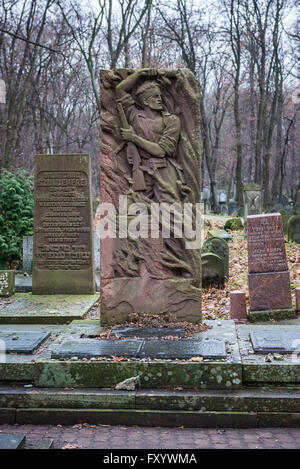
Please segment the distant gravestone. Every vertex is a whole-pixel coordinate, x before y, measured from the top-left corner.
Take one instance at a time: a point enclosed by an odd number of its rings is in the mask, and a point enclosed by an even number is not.
[[[5,104],[6,102],[6,86],[4,80],[0,79],[0,104]]]
[[[300,243],[300,215],[295,215],[291,217],[288,222],[288,240],[292,242]]]
[[[15,273],[14,271],[10,271],[6,270],[8,271],[0,271],[0,297],[9,297],[15,294]]]
[[[249,215],[261,214],[262,210],[262,185],[252,182],[247,184],[243,186],[244,209],[244,219],[246,220]]]
[[[229,277],[229,248],[227,242],[220,238],[215,237],[207,239],[203,244],[202,249],[202,254],[207,253],[213,253],[217,255],[222,259],[224,266],[224,273],[225,281],[228,281]]]
[[[284,209],[280,209],[279,211],[278,209],[278,213],[280,213],[282,217],[282,221],[284,234],[287,234],[288,232],[288,224],[289,216],[288,212]]]
[[[209,230],[207,234],[208,238],[211,238],[216,237],[224,240],[227,242],[232,240],[232,237],[227,231],[223,230]]]
[[[91,185],[91,164],[89,155],[81,154],[77,155],[36,155],[35,180],[34,237],[33,272],[33,279],[32,290],[33,294],[94,294],[95,290],[92,220]]]
[[[281,216],[278,212],[277,214],[254,215],[247,218],[248,234],[248,277],[250,304],[249,319],[253,321],[258,320],[291,318],[295,317],[295,312],[292,308],[292,304],[290,284],[290,277],[287,264],[287,258],[285,249]]]
[[[24,236],[23,239],[23,271],[29,273],[27,272],[32,272],[33,256],[33,236]]]
[[[202,269],[202,284],[204,288],[211,286],[218,288],[224,288],[225,277],[224,268],[224,264],[221,258],[217,254],[209,253],[205,253],[201,255]]]

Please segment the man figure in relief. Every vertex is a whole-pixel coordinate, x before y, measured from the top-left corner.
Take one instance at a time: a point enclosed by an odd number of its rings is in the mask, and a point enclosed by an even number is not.
[[[158,202],[171,202],[180,201],[183,190],[183,171],[181,167],[176,161],[176,152],[181,130],[181,126],[179,117],[164,110],[163,105],[160,86],[153,78],[160,75],[168,78],[168,73],[175,73],[162,70],[143,69],[133,72],[116,86],[117,102],[122,105],[129,124],[129,128],[121,128],[121,136],[124,141],[133,143],[138,150],[141,160],[140,167],[144,173],[145,187],[144,192],[145,196]],[[138,87],[135,94],[138,107],[130,93],[141,78],[145,78],[144,82]]]

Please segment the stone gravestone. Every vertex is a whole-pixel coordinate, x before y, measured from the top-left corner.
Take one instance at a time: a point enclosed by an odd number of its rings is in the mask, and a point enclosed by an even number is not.
[[[252,182],[251,182],[243,186],[243,197],[244,205],[243,209],[244,217],[244,234],[247,235],[247,216],[254,215],[262,213],[262,185]]]
[[[224,273],[225,281],[227,282],[229,278],[229,248],[227,242],[220,238],[215,237],[207,239],[203,244],[202,247],[202,254],[207,253],[213,253],[217,255],[221,258],[224,265]]]
[[[91,164],[89,155],[37,155],[35,165],[34,244],[33,269],[33,281],[32,290],[33,294],[95,294],[95,281],[93,253],[92,211],[91,196]]]
[[[189,70],[119,69],[120,70],[101,70],[101,185],[100,196],[101,206],[108,209],[102,217],[103,227],[101,237],[101,324],[112,324],[125,321],[131,312],[155,314],[168,312],[175,315],[177,319],[190,321],[196,323],[201,321],[201,268],[200,241],[195,243],[196,248],[187,248],[187,233],[178,236],[173,222],[184,208],[184,204],[194,205],[200,202],[200,134],[199,85],[193,74]],[[172,206],[170,237],[163,235],[167,219],[157,214],[162,205]],[[153,234],[151,223],[157,224]],[[139,226],[140,234],[136,235]]]
[[[23,239],[23,271],[28,273],[32,272],[33,256],[33,236],[24,236]]]
[[[9,297],[15,294],[15,273],[14,271],[10,271],[6,270],[8,271],[0,271],[0,297]]]
[[[1,79],[0,80],[0,104],[5,104],[6,102],[6,88],[5,81]]]
[[[257,320],[295,318],[295,312],[292,308],[292,304],[290,284],[290,277],[288,269],[283,232],[281,214],[275,214],[256,215],[247,217],[248,233],[248,277],[250,304],[249,319],[253,321]]]
[[[293,215],[288,221],[288,240],[292,242],[300,243],[300,215]]]
[[[202,269],[202,285],[204,289],[210,286],[217,288],[223,289],[225,280],[224,268],[224,264],[221,258],[217,254],[211,253],[204,253],[201,255]]]

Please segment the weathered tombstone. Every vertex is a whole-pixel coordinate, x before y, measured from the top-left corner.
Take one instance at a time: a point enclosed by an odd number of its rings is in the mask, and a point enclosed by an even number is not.
[[[0,272],[0,297],[9,297],[15,294],[15,271],[3,270],[1,271]]]
[[[300,243],[300,215],[293,215],[288,221],[288,240],[292,242]]]
[[[283,232],[281,214],[275,214],[256,215],[247,217],[248,233],[248,277],[250,304],[249,319],[253,321],[258,320],[291,318],[295,317],[295,312],[292,308],[292,304],[290,284],[290,277],[288,269]]]
[[[23,239],[23,271],[28,273],[32,272],[33,258],[33,236],[24,236]]]
[[[209,230],[207,234],[208,238],[211,238],[216,237],[224,240],[227,242],[231,241],[232,239],[232,237],[227,231],[223,230]]]
[[[222,215],[224,216],[228,216],[228,207],[226,205],[222,205],[221,212]]]
[[[6,86],[4,80],[0,79],[0,104],[5,104],[6,102]]]
[[[230,200],[228,204],[228,213],[230,217],[235,211],[236,213],[238,209],[238,205],[236,201],[232,200]]]
[[[287,234],[288,232],[288,224],[289,216],[288,212],[284,209],[280,209],[279,211],[278,209],[278,213],[280,213],[282,217],[283,230],[284,234]]]
[[[244,210],[244,226],[246,231],[246,226],[247,216],[254,215],[262,213],[262,185],[252,182],[247,184],[243,188]]]
[[[201,255],[202,269],[202,284],[203,288],[207,288],[207,287],[211,286],[222,289],[224,288],[225,277],[224,270],[224,264],[221,258],[217,254],[211,253],[205,253]]]
[[[92,215],[91,192],[91,164],[89,155],[81,154],[77,155],[37,155],[35,163],[35,196],[34,229],[33,281],[32,290],[33,294],[93,294],[95,290],[95,281],[93,251]]]
[[[212,253],[217,255],[222,259],[224,266],[224,275],[225,281],[228,281],[229,277],[229,248],[227,242],[220,238],[215,237],[207,239],[203,244],[202,247],[202,254],[207,253]]]
[[[201,266],[200,243],[198,249],[187,249],[185,235],[176,237],[171,223],[170,237],[162,236],[163,217],[154,218],[152,208],[157,209],[159,204],[174,205],[176,214],[180,214],[184,203],[194,204],[200,202],[200,134],[199,85],[193,74],[189,70],[119,69],[120,70],[101,70],[101,185],[100,196],[101,206],[108,208],[102,219],[103,226],[101,237],[101,324],[112,324],[125,321],[131,312],[155,314],[167,312],[172,313],[179,319],[196,323],[201,321]],[[154,236],[151,223],[155,219],[158,227]],[[141,231],[137,236],[138,225]],[[138,212],[140,217],[137,223]]]

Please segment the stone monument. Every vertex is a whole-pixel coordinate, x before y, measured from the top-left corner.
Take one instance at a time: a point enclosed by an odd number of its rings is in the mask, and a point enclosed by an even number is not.
[[[200,233],[200,227],[189,234],[183,229],[181,234],[176,221],[185,212],[185,221],[190,221],[194,229],[198,218],[194,210],[185,210],[188,205],[194,209],[200,201],[200,132],[199,85],[193,74],[187,70],[142,69],[138,70],[119,69],[101,71],[101,181],[100,200],[102,209],[107,209],[102,219],[103,225],[101,237],[101,324],[112,324],[125,321],[131,313],[148,314],[171,313],[178,319],[196,323],[201,321],[201,269],[200,242],[195,241],[193,248],[187,248],[187,241]],[[161,208],[170,208],[169,236],[166,236],[167,217],[163,216]],[[135,235],[139,224],[140,234]]]
[[[263,203],[262,194],[262,185],[252,182],[251,182],[243,186],[243,199],[244,205],[243,209],[244,217],[244,233],[246,236],[247,230],[247,216],[254,215],[262,213],[262,201]]]
[[[288,221],[288,240],[291,242],[300,243],[300,214],[299,214],[291,217]]]
[[[247,220],[248,230],[248,277],[250,304],[249,319],[253,321],[271,319],[295,318],[295,312],[292,307],[291,291],[290,286],[290,277],[288,269],[281,216],[278,212],[274,214],[269,214],[248,216]]]
[[[93,250],[92,214],[91,191],[91,164],[89,155],[80,154],[78,155],[37,155],[35,163],[35,195],[34,218],[33,281],[32,290],[33,294],[95,294],[95,282]]]
[[[15,272],[13,271],[6,270],[1,270],[0,273],[0,297],[9,297],[15,294]]]

